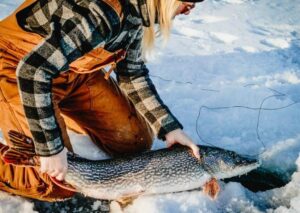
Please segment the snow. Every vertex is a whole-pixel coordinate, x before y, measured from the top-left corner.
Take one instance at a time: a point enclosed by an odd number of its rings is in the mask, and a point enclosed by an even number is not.
[[[148,64],[152,78],[161,97],[184,126],[185,130],[196,143],[203,144],[208,143],[245,154],[252,155],[259,155],[263,167],[275,172],[284,178],[291,181],[284,187],[263,192],[253,193],[237,183],[221,183],[221,194],[215,201],[211,200],[200,191],[196,191],[154,196],[140,197],[124,210],[127,212],[214,212],[258,212],[295,213],[300,212],[300,109],[300,62],[299,58],[300,50],[300,0],[208,0],[196,6],[195,10],[188,16],[181,16],[176,18],[170,40],[164,49],[158,44],[154,56],[150,58]],[[16,212],[33,212],[33,205],[30,201],[0,193],[0,213],[12,209]],[[75,146],[74,151],[82,155],[94,159],[99,159],[109,157],[90,145],[88,151],[81,152],[89,144],[89,138],[70,132],[71,140]],[[23,1],[0,0],[0,18],[4,17]],[[156,140],[152,149],[164,147],[163,143]],[[94,203],[92,209],[97,209],[100,203]],[[117,207],[113,206],[114,212],[118,211]]]
[[[34,213],[36,213],[37,212],[33,210],[33,203],[19,197],[9,196],[7,193],[3,192],[0,191],[0,213],[15,212]]]

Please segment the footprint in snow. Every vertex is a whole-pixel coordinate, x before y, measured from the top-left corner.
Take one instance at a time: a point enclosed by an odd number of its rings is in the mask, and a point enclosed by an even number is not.
[[[258,35],[267,36],[271,34],[271,32],[263,28],[261,28],[257,27],[259,28],[254,28],[250,30],[251,32]]]
[[[230,34],[217,32],[211,32],[209,33],[211,38],[212,39],[217,42],[228,44],[230,44],[239,39],[238,37]]]
[[[216,2],[226,3],[231,4],[242,4],[246,2],[248,0],[213,0]]]
[[[254,47],[250,46],[241,46],[243,47],[238,47],[233,50],[237,51],[250,53],[254,53],[259,51]]]
[[[191,22],[195,23],[196,24],[200,24],[215,23],[222,22],[227,20],[229,19],[225,17],[213,16],[200,16],[202,17],[197,18],[199,17],[192,19],[191,18]]]
[[[188,37],[195,38],[204,38],[205,36],[205,34],[201,31],[186,27],[184,27],[180,26],[180,29],[181,30],[176,30],[179,29],[179,27],[174,29],[172,33],[175,34]]]
[[[290,46],[290,41],[286,40],[287,39],[277,38],[271,38],[269,39],[265,39],[260,41],[261,44],[274,48],[278,48],[282,49],[289,48]]]

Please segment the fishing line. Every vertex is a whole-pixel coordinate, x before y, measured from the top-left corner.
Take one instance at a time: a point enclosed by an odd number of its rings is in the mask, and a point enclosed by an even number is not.
[[[261,139],[259,132],[259,128],[260,120],[261,113],[264,102],[267,101],[267,100],[272,98],[275,97],[285,96],[284,94],[282,95],[272,95],[267,97],[262,100],[259,111],[258,110],[258,114],[256,126],[256,132],[257,138],[261,143],[263,145],[264,151],[260,154],[263,154],[266,149],[266,145],[265,144]]]
[[[152,77],[158,78],[164,81],[170,82],[174,82],[178,84],[194,84],[192,82],[188,81],[186,82],[174,80],[166,79],[160,76],[155,75],[151,74],[148,74]]]
[[[178,84],[188,84],[192,85],[195,84],[189,81],[186,82],[174,80],[163,78],[163,77],[151,74],[149,74],[149,76],[157,78],[163,81],[170,82],[174,82]],[[199,90],[214,92],[220,92],[219,90],[209,89],[203,88]]]
[[[199,109],[195,127],[196,133],[200,140],[204,143],[213,147],[218,148],[220,148],[202,138],[200,133],[199,132],[199,128],[198,124],[200,119],[202,110],[205,109],[214,111],[219,110],[231,109],[235,108],[239,108],[258,111],[256,126],[256,134],[257,140],[261,143],[263,147],[263,151],[259,152],[258,154],[250,155],[244,154],[244,156],[247,156],[252,158],[255,157],[255,158],[260,157],[265,151],[266,153],[266,146],[265,142],[261,139],[261,137],[259,133],[259,129],[261,113],[263,111],[274,111],[284,109],[292,106],[296,104],[300,103],[300,101],[295,101],[285,106],[272,108],[264,108],[263,106],[265,102],[269,99],[277,97],[282,97],[287,95],[271,88],[267,88],[271,91],[277,93],[276,95],[271,95],[264,98],[261,103],[259,107],[252,107],[240,105],[228,106],[215,107],[211,107],[204,105],[200,106]],[[164,81],[173,82],[181,84],[193,84],[192,82],[188,82],[176,81],[168,79],[163,78],[159,76],[151,75],[152,76],[160,79]],[[219,90],[203,89],[201,89],[207,91],[220,92]],[[257,84],[246,84],[248,85],[244,85],[244,87],[253,86]]]
[[[256,133],[258,141],[261,143],[264,149],[263,151],[257,154],[253,155],[246,155],[244,156],[253,157],[258,157],[263,154],[266,150],[266,146],[262,139],[261,138],[259,132],[259,125],[260,121],[261,113],[262,110],[269,111],[274,111],[284,109],[292,106],[296,104],[300,103],[300,101],[296,102],[293,102],[287,105],[282,107],[272,108],[266,108],[262,107],[264,102],[268,99],[273,98],[271,97],[283,96],[281,95],[274,95],[264,98],[259,108],[253,107],[244,106],[240,105],[233,106],[217,107],[210,107],[203,105],[199,108],[199,111],[196,122],[196,132],[200,140],[204,143],[214,147],[218,147],[216,146],[202,138],[200,133],[199,132],[199,125],[198,127],[199,120],[201,116],[201,112],[204,108],[208,110],[213,110],[213,111],[226,109],[239,108],[247,109],[252,110],[259,111],[257,119],[256,129]]]

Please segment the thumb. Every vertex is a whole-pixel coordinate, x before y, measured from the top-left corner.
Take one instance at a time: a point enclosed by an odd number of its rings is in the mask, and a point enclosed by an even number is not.
[[[168,148],[169,148],[175,144],[175,141],[167,141],[166,145],[167,147]]]
[[[191,148],[193,151],[194,156],[198,159],[200,160],[200,155],[198,146],[194,144],[193,145],[192,143]]]

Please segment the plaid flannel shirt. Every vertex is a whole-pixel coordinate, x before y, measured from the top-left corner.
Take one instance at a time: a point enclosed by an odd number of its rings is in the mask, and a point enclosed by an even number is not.
[[[67,71],[71,62],[97,47],[103,47],[110,52],[122,48],[127,50],[126,58],[117,64],[116,72],[118,84],[135,106],[137,110],[147,121],[158,138],[164,140],[165,134],[175,129],[183,127],[161,100],[149,76],[141,54],[141,43],[145,21],[139,10],[134,6],[137,0],[133,0],[128,4],[123,3],[124,18],[122,22],[116,11],[103,1],[95,0],[38,0],[37,2],[21,10],[17,15],[18,22],[24,30],[40,34],[45,38],[39,44],[20,61],[17,68],[17,77],[19,89],[26,116],[34,141],[37,155],[44,156],[50,156],[59,153],[64,146],[60,128],[57,122],[51,96],[52,79],[56,77],[61,73]],[[145,8],[144,6],[138,8]]]

